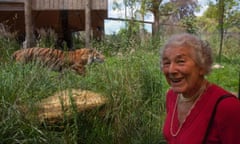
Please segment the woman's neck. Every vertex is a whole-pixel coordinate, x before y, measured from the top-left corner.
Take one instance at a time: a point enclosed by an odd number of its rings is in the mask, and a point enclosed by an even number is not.
[[[183,101],[194,101],[197,97],[201,95],[206,88],[208,83],[208,81],[204,79],[200,81],[198,85],[197,83],[197,86],[189,92],[188,93],[184,93],[180,94],[180,99]]]

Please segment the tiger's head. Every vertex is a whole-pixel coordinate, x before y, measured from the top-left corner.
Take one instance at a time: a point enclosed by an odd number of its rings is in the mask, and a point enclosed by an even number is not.
[[[105,57],[103,57],[105,56],[96,50],[97,49],[90,48],[89,51],[90,55],[89,53],[88,62],[87,64],[90,64],[95,62],[100,63],[104,62]]]
[[[96,50],[97,49],[91,48],[82,48],[78,50],[76,50],[76,54],[78,55],[77,59],[80,59],[77,61],[82,61],[82,63],[83,65],[88,64],[94,63],[95,62],[100,63],[104,62],[105,57],[103,57],[105,56]]]

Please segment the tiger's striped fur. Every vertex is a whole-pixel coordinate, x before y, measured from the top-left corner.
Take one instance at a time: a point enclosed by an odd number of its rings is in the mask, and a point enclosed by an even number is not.
[[[39,48],[35,47],[37,48],[30,48],[18,50],[13,53],[12,58],[16,60],[18,62],[26,63],[31,62],[38,62],[52,69],[57,71],[61,71],[65,69],[71,69],[77,72],[78,74],[83,75],[85,74],[85,66],[94,62],[104,62],[104,55],[103,55],[94,49],[90,48],[86,48],[78,49],[74,51],[64,51],[56,49],[48,48]]]

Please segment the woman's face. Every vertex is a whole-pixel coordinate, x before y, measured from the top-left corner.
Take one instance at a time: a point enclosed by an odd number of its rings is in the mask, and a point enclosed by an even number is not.
[[[162,70],[169,84],[176,93],[183,93],[184,96],[189,97],[194,95],[198,90],[200,88],[204,78],[203,71],[195,62],[193,59],[193,50],[190,48],[185,47],[173,48],[170,47],[164,50],[162,61]]]

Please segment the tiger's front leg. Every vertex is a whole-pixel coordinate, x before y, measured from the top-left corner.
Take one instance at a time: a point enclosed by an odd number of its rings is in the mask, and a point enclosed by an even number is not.
[[[85,76],[86,72],[85,66],[81,64],[75,64],[73,65],[69,68],[75,71],[75,72],[81,75]]]

